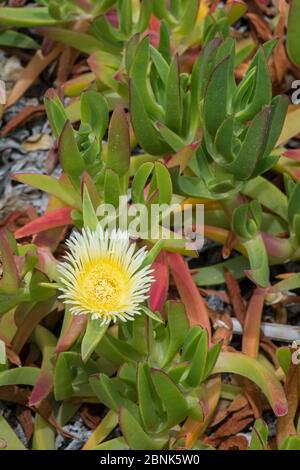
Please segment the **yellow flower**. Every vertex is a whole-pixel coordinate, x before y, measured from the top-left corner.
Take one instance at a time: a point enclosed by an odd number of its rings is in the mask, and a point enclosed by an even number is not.
[[[141,305],[149,296],[149,290],[153,280],[151,266],[142,266],[148,251],[144,248],[137,250],[135,244],[130,244],[128,233],[120,230],[110,232],[104,231],[99,224],[96,230],[83,229],[82,233],[77,232],[73,234],[67,242],[70,252],[64,257],[65,261],[59,264],[60,282],[63,302],[70,305],[70,312],[76,315],[90,314],[93,319],[102,319],[101,325],[107,324],[118,319],[125,321],[134,319],[134,316],[141,313]]]

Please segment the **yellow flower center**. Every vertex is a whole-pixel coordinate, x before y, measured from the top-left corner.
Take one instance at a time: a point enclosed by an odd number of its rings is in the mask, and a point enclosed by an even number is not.
[[[80,290],[84,297],[86,303],[92,311],[103,313],[109,313],[115,311],[117,311],[122,303],[123,293],[127,290],[129,281],[128,275],[122,266],[116,263],[116,261],[108,258],[99,260],[84,269],[80,276],[79,285]]]

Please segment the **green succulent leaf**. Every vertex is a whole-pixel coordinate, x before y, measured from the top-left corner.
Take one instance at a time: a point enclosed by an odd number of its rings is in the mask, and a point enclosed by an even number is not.
[[[271,406],[274,412],[277,416],[284,416],[287,412],[287,400],[283,389],[275,374],[270,370],[252,358],[237,352],[232,353],[230,352],[221,352],[213,372],[216,373],[225,373],[225,372],[237,374],[246,377],[255,383],[261,389],[268,399]]]
[[[145,432],[140,424],[129,411],[124,407],[120,407],[120,426],[125,439],[129,446],[133,450],[161,450],[166,443],[167,439],[159,438],[161,439],[153,439]]]
[[[87,186],[88,185],[84,185],[83,194],[83,223],[85,228],[90,228],[91,230],[95,230],[98,224],[98,220],[95,209],[91,200]]]
[[[299,67],[300,65],[300,47],[299,30],[298,30],[300,18],[300,8],[299,1],[295,0],[292,0],[290,6],[288,19],[287,38],[287,46],[288,54],[290,58],[295,65]]]
[[[255,421],[255,424],[251,434],[251,439],[249,448],[251,449],[249,450],[267,450],[269,432],[267,424],[265,423],[260,419],[259,419]]]
[[[107,332],[108,325],[100,325],[101,321],[99,320],[95,320],[89,317],[86,330],[82,340],[81,347],[81,351],[82,359],[84,363],[88,360],[97,347],[103,336]]]
[[[84,364],[79,353],[69,351],[60,353],[56,362],[54,374],[54,393],[56,400],[65,400],[76,394],[81,394],[84,396],[88,395],[88,396],[92,395],[89,383],[89,376],[98,373],[98,367],[96,363],[90,359]]]
[[[35,41],[29,36],[19,32],[10,30],[5,30],[7,31],[1,31],[0,34],[0,44],[1,46],[12,47],[17,47],[23,49],[38,49],[39,47],[38,43]],[[1,11],[0,14],[1,16]],[[0,22],[1,24],[1,19]]]
[[[57,94],[54,89],[49,89],[45,95],[44,102],[47,115],[55,136],[57,139],[60,135],[68,119],[63,105]]]
[[[71,124],[68,120],[65,124],[61,134],[59,138],[58,149],[59,154],[60,162],[64,170],[68,175],[72,176],[77,177],[81,176],[85,168],[85,164],[77,146],[75,134]]]
[[[81,118],[82,122],[90,125],[93,132],[97,137],[100,141],[103,137],[107,129],[109,117],[108,107],[106,99],[98,93],[92,90],[89,90],[82,93],[80,98]]]
[[[162,424],[162,429],[168,429],[180,423],[187,416],[188,406],[186,400],[184,396],[181,392],[179,388],[166,373],[161,370],[155,369],[151,369],[151,376],[156,392],[159,397],[161,401],[166,414],[167,422]]]
[[[9,424],[1,414],[0,416],[0,438],[4,445],[2,443],[1,449],[13,451],[26,450],[25,446],[24,445],[15,433]]]
[[[172,360],[184,344],[185,339],[189,329],[189,323],[185,311],[183,304],[178,302],[172,301],[168,301],[165,305],[165,310],[167,315],[168,321],[167,327],[169,340],[168,343],[168,348],[164,358],[164,361],[162,367],[166,366]]]
[[[121,105],[116,107],[111,119],[108,136],[108,148],[106,164],[108,168],[120,176],[123,176],[129,170],[130,164],[130,144],[129,127],[125,111]]]
[[[175,56],[172,61],[169,70],[166,86],[165,119],[165,125],[176,133],[180,133],[182,122],[182,103],[180,89],[180,82],[179,67],[178,58],[179,57]]]

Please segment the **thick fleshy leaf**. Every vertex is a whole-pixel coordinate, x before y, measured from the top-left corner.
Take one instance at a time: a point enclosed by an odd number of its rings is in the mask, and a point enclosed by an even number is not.
[[[12,175],[12,178],[20,182],[24,183],[53,195],[65,202],[69,206],[79,210],[81,209],[81,205],[80,196],[78,192],[69,184],[61,180],[57,180],[51,176],[31,173],[16,173]]]
[[[119,175],[111,169],[107,168],[105,172],[104,187],[104,199],[105,203],[110,204],[112,204],[115,208],[119,207],[119,203],[121,194],[122,194]]]
[[[106,101],[104,97],[98,93],[92,90],[90,90],[83,92],[80,99],[81,115],[81,121],[90,125],[95,135],[101,140],[103,137],[107,129],[109,116],[108,111],[108,106]]]
[[[287,220],[287,211],[288,201],[286,196],[280,189],[265,178],[259,176],[246,182],[245,182],[242,189],[242,193],[248,196],[252,199],[257,200],[265,207],[269,209],[273,212],[278,215],[285,220]]]
[[[208,331],[209,337],[211,331],[209,318],[205,303],[201,296],[199,291],[196,286],[188,268],[182,256],[176,253],[168,253],[168,261],[171,271],[174,280],[182,301],[185,307],[188,318],[191,325],[199,325]]]
[[[52,334],[49,330],[40,325],[38,325],[35,329],[33,337],[33,340],[37,345],[42,353],[43,360],[42,358],[41,372],[35,384],[29,399],[29,406],[36,406],[43,400],[48,396],[53,387],[53,364],[52,362],[54,358],[55,348],[57,341],[56,336]]]
[[[280,383],[275,374],[254,359],[237,352],[221,352],[215,367],[212,373],[231,373],[240,375],[245,377],[252,381],[261,389],[268,399],[271,406],[276,416],[283,416],[287,413],[288,405],[284,391]]]
[[[168,322],[167,327],[169,335],[169,342],[167,351],[164,358],[163,365],[164,366],[170,362],[181,348],[183,344],[189,329],[189,324],[188,320],[183,304],[179,302],[172,301],[168,301],[165,305],[165,310],[167,317]]]
[[[132,199],[135,204],[144,204],[145,202],[144,192],[147,181],[153,170],[154,166],[155,165],[151,162],[146,162],[140,166],[136,173],[132,183],[132,189],[131,187],[132,195]]]
[[[130,71],[130,77],[132,84],[138,91],[142,102],[146,112],[150,116],[155,119],[163,119],[164,113],[161,106],[155,101],[153,96],[150,94],[147,82],[147,73],[149,64],[150,52],[150,48],[149,37],[145,37],[140,43],[137,48],[136,52]]]
[[[152,155],[162,155],[167,153],[171,150],[169,146],[165,144],[161,141],[160,135],[152,123],[147,113],[140,95],[140,91],[132,80],[130,83],[130,109],[131,119],[137,140],[144,149]]]
[[[244,1],[238,0],[226,5],[225,8],[226,13],[231,24],[235,23],[237,21],[245,14],[247,10],[247,6]]]
[[[11,30],[7,30],[5,31],[1,31],[0,34],[0,45],[2,46],[23,48],[24,49],[38,49],[39,47],[38,43],[31,38],[31,37],[19,32]],[[0,14],[1,16],[1,11]],[[1,19],[0,22],[1,24]]]
[[[287,33],[287,48],[289,56],[292,61],[296,66],[300,67],[300,41],[299,34],[300,10],[300,6],[299,1],[295,0],[290,1],[290,7],[289,11]]]
[[[33,307],[25,309],[25,316],[21,309],[22,315],[18,322],[18,328],[14,336],[12,343],[13,348],[15,352],[19,354],[26,343],[38,325],[54,308],[56,304],[56,296],[52,294],[52,298],[47,298],[44,301],[33,304]],[[53,293],[52,289],[47,289],[49,294],[49,291]]]
[[[245,139],[236,158],[232,163],[225,166],[226,170],[231,172],[235,175],[237,179],[246,180],[252,175],[258,162],[265,152],[266,144],[266,134],[268,126],[268,121],[270,112],[270,108],[265,108],[261,113],[256,115],[248,129]]]
[[[208,335],[206,330],[202,330],[196,339],[194,348],[193,352],[193,356],[190,360],[190,363],[184,376],[184,383],[191,387],[195,387],[199,386],[204,376],[207,357],[208,351]]]
[[[241,110],[237,113],[237,117],[243,122],[249,121],[266,106],[270,105],[272,96],[272,86],[269,74],[268,66],[264,50],[260,48],[250,65],[248,70],[244,77],[244,78],[240,85],[241,87],[255,68],[255,78],[254,89],[251,94],[251,99],[248,105],[244,105]]]
[[[53,130],[55,136],[57,139],[60,135],[64,127],[67,120],[68,119],[63,105],[55,90],[51,88],[47,90],[44,99],[45,107],[49,121]]]
[[[67,225],[72,225],[73,223],[71,216],[72,208],[61,208],[53,211],[47,212],[42,216],[35,219],[22,227],[15,232],[16,239],[30,236],[40,232],[45,231],[50,229]]]
[[[99,445],[113,430],[117,426],[118,422],[118,416],[114,411],[109,411],[105,416],[105,417],[101,419],[100,423],[97,427],[93,432],[91,436],[85,444],[81,450],[95,450],[95,447]]]
[[[74,176],[81,176],[85,168],[84,161],[79,150],[76,142],[75,133],[70,122],[68,120],[65,125],[59,138],[58,147],[58,151],[60,162],[62,166],[64,171],[69,175]]]
[[[130,145],[129,126],[124,108],[121,105],[116,107],[112,116],[110,123],[108,137],[107,161],[106,161],[107,167],[116,173],[120,176],[124,175],[129,170],[130,162]]]
[[[0,434],[1,450],[15,451],[18,450],[26,450],[25,446],[24,445],[15,433],[11,427],[2,415],[0,415]]]
[[[166,442],[166,439],[153,439],[148,435],[145,432],[141,426],[138,422],[133,416],[125,407],[121,407],[120,412],[120,426],[123,434],[127,442],[132,450],[161,450]]]
[[[167,415],[167,421],[164,425],[162,422],[162,429],[173,427],[175,425],[180,423],[187,416],[188,408],[187,402],[184,396],[177,385],[171,379],[166,373],[161,370],[155,369],[151,369],[151,375],[155,389],[163,405],[163,407]]]
[[[265,288],[269,285],[269,280],[270,272],[269,267],[268,256],[265,244],[262,236],[259,234],[252,239],[245,242],[244,241],[244,245],[247,250],[248,255],[251,269],[245,271],[245,274],[254,282],[258,285]]]
[[[158,398],[154,393],[152,379],[151,380],[150,369],[147,363],[143,364],[139,364],[137,374],[137,388],[139,404],[139,408],[144,428],[149,432],[154,431],[158,428],[162,418],[158,414],[158,408],[156,402]]]
[[[92,203],[87,186],[85,185],[84,184],[83,195],[83,219],[84,227],[86,228],[90,228],[91,230],[95,230],[98,224],[98,220],[95,209]]]
[[[50,28],[40,28],[39,31],[45,37],[53,40],[67,45],[73,47],[85,53],[90,54],[97,51],[97,50],[102,49],[101,45],[97,39],[90,35],[82,32],[69,30],[56,27]]]
[[[65,324],[60,337],[57,344],[56,349],[57,354],[61,353],[61,352],[69,350],[74,343],[78,338],[85,328],[86,328],[87,320],[88,319],[86,315],[75,316],[70,314],[71,313],[66,313],[67,317],[66,318],[66,324]]]
[[[154,279],[155,279],[151,286],[150,291],[150,304],[152,312],[158,310],[161,314],[163,311],[163,307],[167,296],[169,284],[169,272],[166,252],[162,251],[155,260],[152,265]]]
[[[36,367],[22,367],[20,368],[15,368],[0,372],[0,386],[15,385],[25,385],[34,386],[38,377],[40,373],[40,368]]]
[[[205,122],[207,127],[207,131],[214,137],[218,129],[226,117],[227,113],[227,102],[228,86],[230,62],[229,56],[217,65],[212,74],[207,87],[205,96],[203,109]]]
[[[35,418],[34,428],[34,432],[32,446],[33,450],[55,450],[55,430],[51,424],[44,419],[41,415],[37,414]]]
[[[262,421],[261,419],[255,421],[255,424],[251,434],[250,449],[251,450],[267,450],[267,444],[269,432],[267,424]]]
[[[16,292],[18,289],[20,280],[11,245],[9,242],[8,236],[5,231],[1,230],[0,233],[0,245],[1,261],[3,272],[2,277],[0,281],[0,293],[2,290],[6,294]]]
[[[83,362],[86,362],[94,351],[101,340],[106,331],[108,327],[108,325],[100,326],[100,320],[93,320],[89,317],[85,334],[84,334],[81,345],[81,353]]]
[[[89,376],[98,373],[98,367],[96,363],[90,359],[84,365],[80,353],[70,352],[61,352],[55,364],[54,379],[54,393],[56,400],[63,400],[68,398],[75,394],[92,395],[89,383]]]
[[[103,336],[101,341],[97,348],[97,353],[101,356],[114,363],[120,365],[126,362],[133,362],[138,361],[140,357],[137,351],[127,342],[119,339],[108,333]]]
[[[182,105],[180,89],[180,81],[179,68],[178,57],[175,57],[172,62],[170,67],[167,81],[166,86],[166,95],[165,108],[166,112],[165,121],[165,125],[176,133],[180,133],[181,128],[182,112]]]
[[[47,7],[21,8],[17,8],[1,7],[0,12],[0,24],[7,26],[18,27],[22,27],[29,28],[27,27],[46,26],[51,26],[55,25],[60,22],[52,17],[49,13]]]

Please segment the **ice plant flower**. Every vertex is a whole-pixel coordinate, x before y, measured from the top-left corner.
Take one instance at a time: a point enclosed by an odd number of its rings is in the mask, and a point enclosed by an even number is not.
[[[91,315],[92,319],[101,319],[101,325],[107,324],[118,319],[124,321],[133,320],[135,315],[141,314],[144,301],[149,297],[149,290],[153,279],[151,265],[142,266],[148,252],[144,247],[136,251],[136,244],[130,242],[128,233],[120,230],[104,231],[99,224],[96,230],[84,229],[80,232],[74,233],[66,243],[70,251],[64,257],[64,261],[59,264],[61,298],[65,304],[70,304],[70,312],[76,315],[86,314]]]

